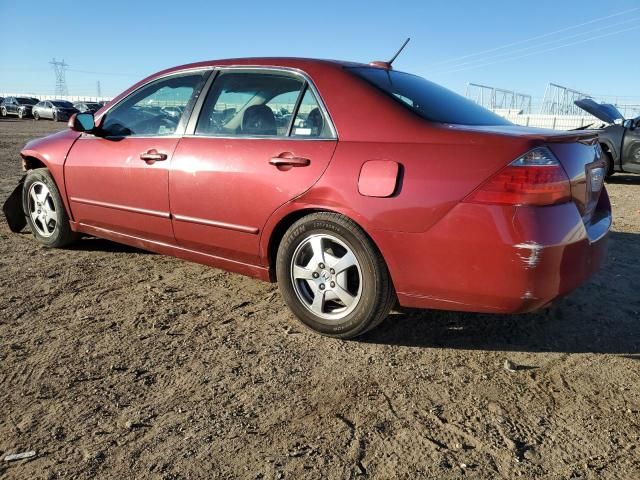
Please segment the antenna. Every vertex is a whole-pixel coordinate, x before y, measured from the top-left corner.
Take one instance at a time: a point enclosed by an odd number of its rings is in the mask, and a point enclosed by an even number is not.
[[[373,67],[382,68],[388,70],[392,70],[392,64],[399,55],[403,50],[410,40],[408,37],[400,48],[391,59],[391,60],[387,62],[383,61],[373,61],[368,64]]]
[[[391,66],[392,64],[399,55],[410,41],[410,37],[408,37],[400,48],[393,57],[389,60],[388,65]]]

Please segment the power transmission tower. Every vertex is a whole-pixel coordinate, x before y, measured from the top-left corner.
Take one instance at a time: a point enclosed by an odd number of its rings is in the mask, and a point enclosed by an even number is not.
[[[68,95],[68,91],[67,86],[65,73],[69,65],[64,62],[64,60],[57,62],[55,58],[49,63],[53,66],[56,78],[55,94],[58,96],[64,96]]]
[[[594,98],[586,93],[582,92],[553,83],[549,83],[546,89],[540,113],[552,115],[586,115],[588,114],[574,104],[575,101],[584,98]]]
[[[99,79],[97,82],[97,96],[100,97],[101,97],[101,85]]]
[[[531,96],[529,95],[509,90],[473,83],[468,83],[465,96],[488,109],[517,110],[524,114],[531,113]]]

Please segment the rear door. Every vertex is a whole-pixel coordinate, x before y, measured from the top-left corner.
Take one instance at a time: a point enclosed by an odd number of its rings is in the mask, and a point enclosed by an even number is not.
[[[46,101],[41,111],[40,115],[44,117],[45,118],[52,119],[53,117],[53,111],[51,102],[47,101]]]
[[[65,182],[74,220],[88,226],[167,243],[174,243],[170,214],[168,190],[169,162],[184,128],[185,119],[172,117],[163,112],[162,107],[176,105],[192,107],[196,97],[210,71],[199,70],[172,74],[153,81],[141,87],[112,108],[99,121],[100,127],[97,135],[83,134],[73,146],[65,163]]]
[[[622,165],[622,169],[627,172],[640,173],[640,116],[633,121],[632,128],[628,127],[624,129],[624,134],[622,144],[622,153],[621,157]]]
[[[337,142],[334,128],[315,90],[301,74],[281,70],[265,69],[252,70],[228,69],[219,73],[202,104],[198,116],[192,116],[186,134],[177,147],[172,161],[169,187],[173,225],[177,241],[184,247],[250,264],[259,264],[259,235],[268,218],[277,208],[310,188],[324,172],[333,154]]]
[[[7,113],[12,114],[17,114],[17,101],[14,97],[10,97],[9,101],[6,105],[6,109]]]

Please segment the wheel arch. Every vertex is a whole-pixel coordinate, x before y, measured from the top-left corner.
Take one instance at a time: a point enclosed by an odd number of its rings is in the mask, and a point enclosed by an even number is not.
[[[611,160],[610,171],[608,174],[612,173],[616,171],[616,167],[619,163],[618,153],[613,144],[609,139],[604,138],[600,137],[598,141],[604,153],[609,156]]]
[[[45,162],[43,158],[39,158],[33,155],[22,155],[22,164],[23,170],[27,171],[39,168],[48,168],[48,166]]]
[[[24,149],[20,154],[22,158],[22,167],[26,174],[31,170],[42,168],[46,168],[52,177],[57,189],[60,193],[65,208],[71,222],[72,228],[75,228],[73,215],[68,200],[62,165],[51,159],[47,159],[36,150],[28,149]]]
[[[370,234],[365,225],[352,215],[340,209],[334,209],[321,206],[306,206],[306,207],[295,209],[283,215],[267,233],[268,238],[263,243],[263,256],[269,271],[269,278],[271,282],[276,282],[276,258],[278,249],[284,235],[290,226],[300,219],[314,213],[325,212],[338,214],[348,218],[358,226],[371,241],[375,247],[380,253],[386,264],[387,261],[375,239]]]

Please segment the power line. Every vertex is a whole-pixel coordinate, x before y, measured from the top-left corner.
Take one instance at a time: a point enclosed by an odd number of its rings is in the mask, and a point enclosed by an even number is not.
[[[431,74],[445,74],[458,72],[493,65],[495,64],[523,58],[538,54],[556,50],[567,47],[614,35],[618,35],[622,33],[640,28],[640,24],[636,26],[612,32],[565,44],[554,47],[544,49],[525,54],[494,61],[477,65],[459,68],[447,69],[441,71],[433,72]]]
[[[492,59],[504,57],[518,53],[534,50],[546,45],[553,45],[574,38],[581,37],[587,35],[591,35],[596,32],[610,29],[617,26],[640,21],[640,16],[639,16],[587,31],[539,43],[529,46],[490,56],[483,58],[478,58],[457,64],[444,67],[447,70],[469,65],[485,62]]]
[[[69,69],[70,73],[71,72],[86,74],[102,75],[123,76],[138,77],[141,75],[137,74],[124,73],[116,72],[110,72],[90,71],[73,69]]]
[[[542,38],[544,38],[577,28],[595,23],[600,21],[634,12],[640,10],[640,7],[634,8],[602,17],[598,17],[589,21],[567,27],[554,31],[532,37],[485,50],[474,53],[452,58],[432,64],[432,66],[437,66],[454,62],[464,59],[504,49],[509,47],[518,45]]]

